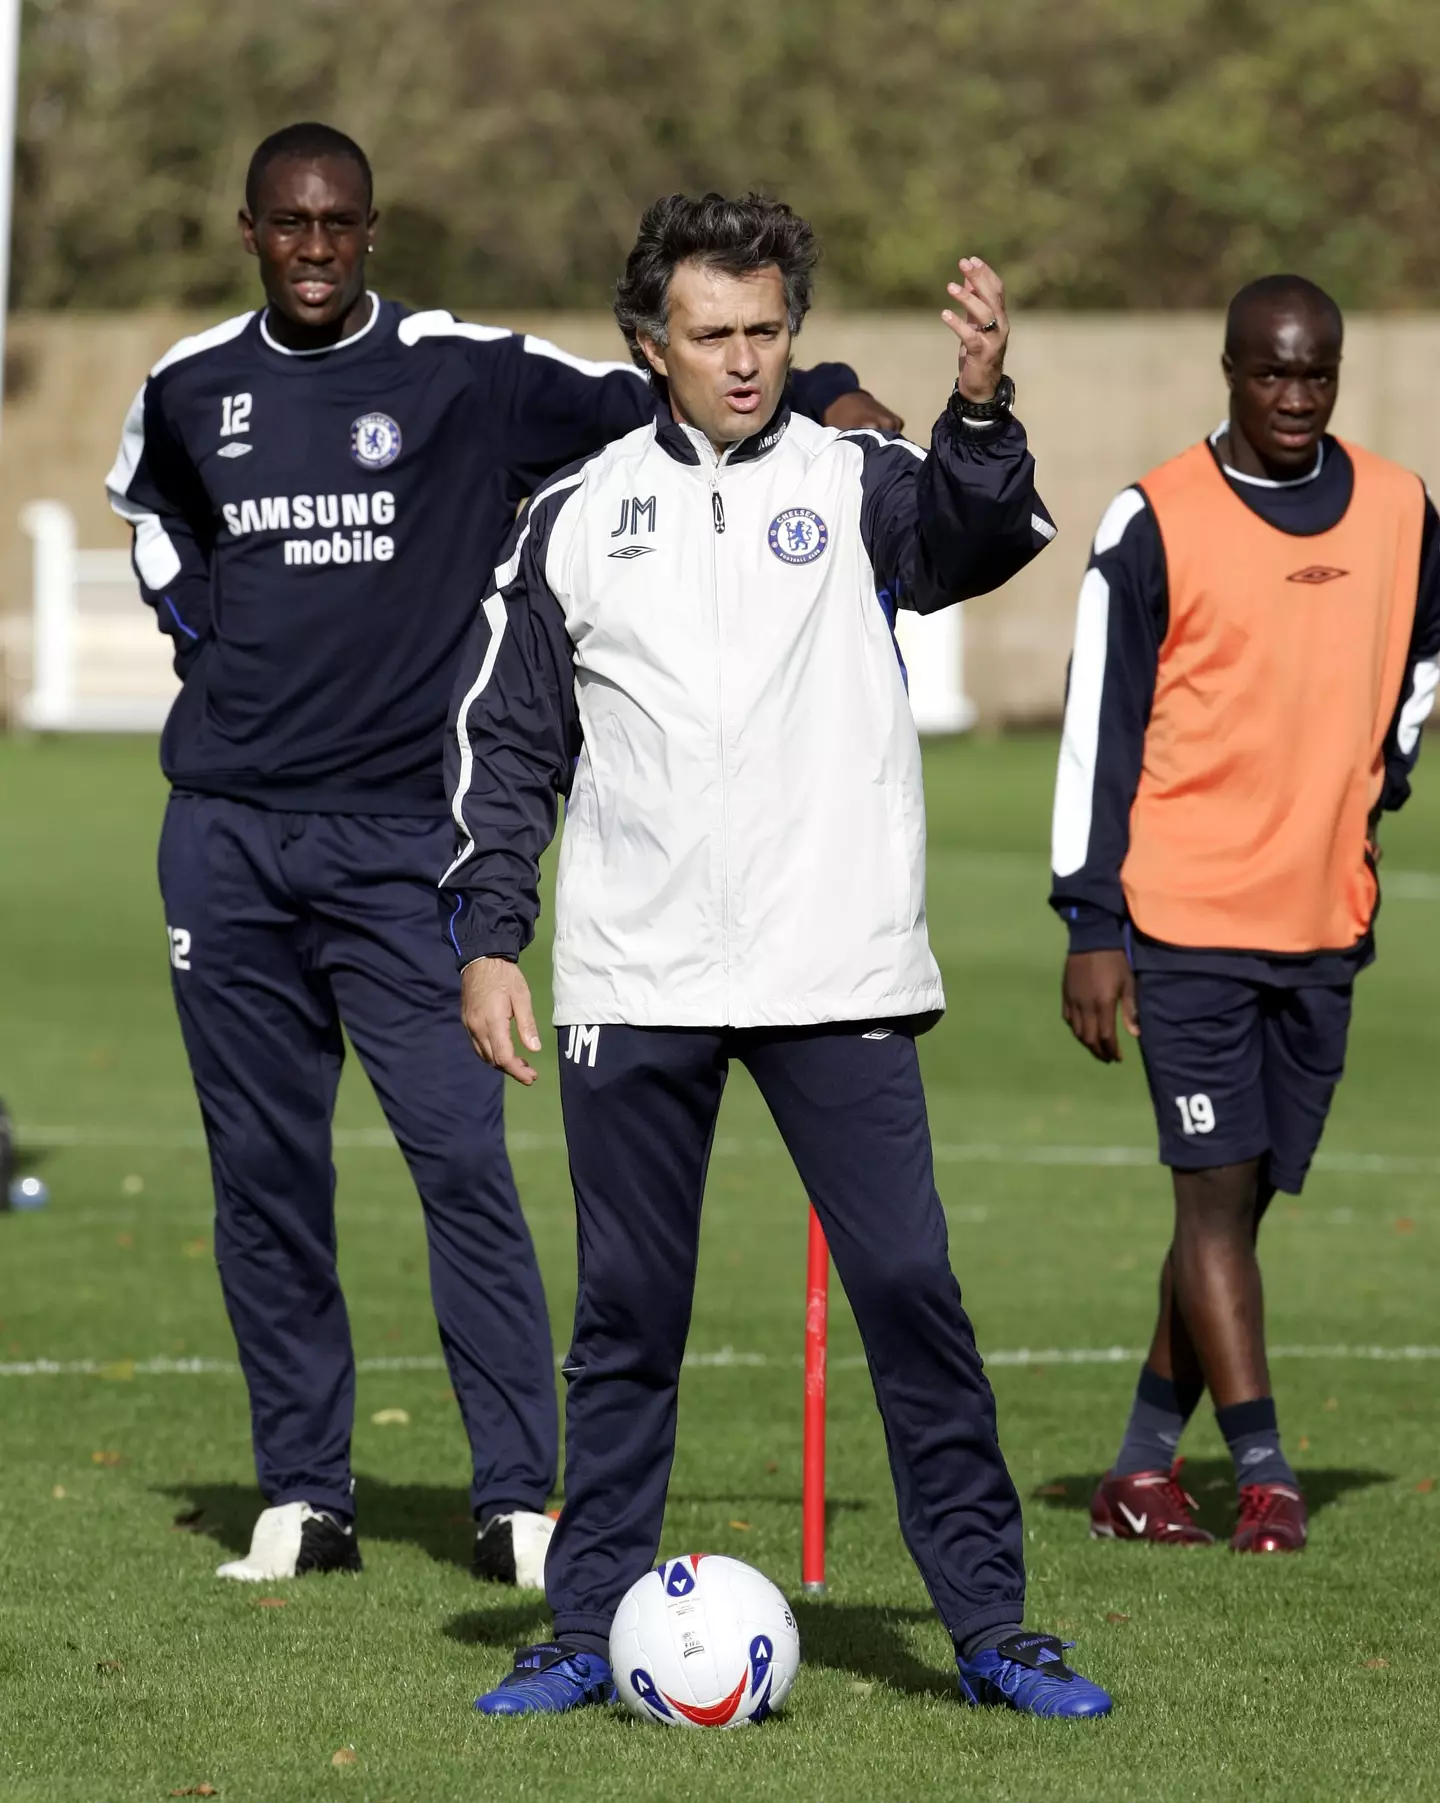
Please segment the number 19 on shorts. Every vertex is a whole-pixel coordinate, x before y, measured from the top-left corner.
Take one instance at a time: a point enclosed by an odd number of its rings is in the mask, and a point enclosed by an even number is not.
[[[1204,1135],[1213,1131],[1216,1123],[1213,1105],[1209,1096],[1203,1093],[1175,1098],[1181,1119],[1183,1131],[1187,1136]]]

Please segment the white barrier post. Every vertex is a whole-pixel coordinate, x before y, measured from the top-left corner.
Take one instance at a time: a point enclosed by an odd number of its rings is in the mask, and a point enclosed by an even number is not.
[[[21,525],[33,542],[33,669],[31,694],[21,703],[21,717],[27,725],[39,730],[66,729],[73,721],[75,696],[74,670],[75,658],[74,623],[77,531],[73,514],[60,502],[43,500],[30,503],[21,512]]]
[[[910,699],[917,730],[923,734],[955,734],[973,727],[979,711],[964,689],[964,641],[962,607],[956,604],[927,617],[901,610],[897,618],[897,636],[907,672]]]

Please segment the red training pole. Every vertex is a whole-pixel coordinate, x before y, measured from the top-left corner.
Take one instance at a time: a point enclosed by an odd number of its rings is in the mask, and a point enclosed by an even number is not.
[[[802,1525],[802,1592],[809,1597],[825,1593],[826,1412],[829,1252],[820,1222],[812,1207],[809,1218],[805,1344],[805,1384],[803,1430]]]

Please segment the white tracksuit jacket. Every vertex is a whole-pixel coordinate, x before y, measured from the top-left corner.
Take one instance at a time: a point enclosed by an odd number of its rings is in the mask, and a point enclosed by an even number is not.
[[[943,988],[926,932],[924,799],[919,744],[891,626],[896,605],[931,610],[1001,585],[1054,537],[1018,421],[981,432],[947,412],[936,425],[931,452],[876,431],[838,433],[782,411],[764,432],[718,456],[699,432],[665,421],[640,428],[549,483],[532,501],[508,561],[496,571],[461,668],[446,768],[461,843],[442,884],[441,917],[462,965],[482,955],[519,956],[538,915],[538,859],[554,833],[556,793],[568,796],[558,883],[554,961],[555,1024],[775,1027],[914,1016],[943,1008]]]

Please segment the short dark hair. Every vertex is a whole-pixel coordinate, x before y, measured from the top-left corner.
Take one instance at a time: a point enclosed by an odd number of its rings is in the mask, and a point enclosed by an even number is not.
[[[1331,296],[1314,282],[1300,275],[1281,273],[1258,278],[1239,289],[1230,301],[1226,316],[1225,351],[1233,356],[1240,347],[1250,316],[1264,304],[1273,310],[1288,303],[1297,304],[1307,310],[1328,317],[1333,324],[1337,339],[1343,341],[1343,315],[1339,306]]]
[[[667,340],[670,283],[677,265],[690,260],[735,276],[774,265],[781,274],[790,329],[797,333],[812,302],[814,271],[820,255],[812,227],[786,204],[752,193],[731,200],[711,191],[698,199],[675,193],[657,200],[646,211],[615,294],[614,315],[638,366],[650,370],[638,340],[642,332],[663,347]]]
[[[369,160],[357,142],[337,129],[319,122],[307,121],[286,126],[266,137],[255,150],[249,164],[245,185],[245,206],[253,216],[256,211],[261,183],[269,167],[277,160],[334,158],[348,160],[358,167],[364,180],[367,211],[373,202],[373,176]]]

